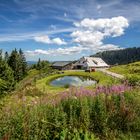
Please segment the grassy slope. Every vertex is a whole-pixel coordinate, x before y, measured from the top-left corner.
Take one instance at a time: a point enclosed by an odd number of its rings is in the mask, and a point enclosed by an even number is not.
[[[117,73],[122,74],[125,76],[129,83],[129,84],[134,85],[140,86],[140,62],[134,62],[136,63],[131,63],[127,65],[123,65],[117,66],[110,68],[110,71]]]
[[[135,75],[139,76],[140,74],[140,62],[134,62],[136,63],[131,63],[127,65],[123,65],[115,66],[109,69],[111,71],[116,73],[126,75],[124,76],[131,75]]]
[[[20,89],[24,88],[27,84],[32,83],[35,76],[39,75],[39,70],[33,69],[29,71],[28,70],[28,75],[21,81],[18,83],[17,82],[16,88],[17,90]]]
[[[18,92],[15,94],[7,96],[2,100],[0,102],[0,109],[1,107],[0,113],[0,117],[4,117],[4,113],[7,109],[11,111],[7,112],[10,114],[9,117],[12,113],[13,112],[19,112],[16,110],[21,109],[22,109],[24,104],[25,104],[30,107],[30,104],[38,102],[42,100],[48,99],[48,97],[45,91],[42,95],[41,91],[40,93],[37,88],[41,89],[42,91],[45,90],[46,89],[48,91],[56,91],[54,92],[60,91],[65,89],[63,88],[56,88],[49,85],[50,81],[51,81],[56,78],[62,76],[69,75],[88,76],[96,80],[99,80],[99,84],[105,85],[109,85],[118,83],[119,82],[118,80],[114,80],[112,77],[104,75],[104,74],[100,72],[90,73],[81,72],[75,71],[67,71],[63,74],[58,74],[52,75],[37,81],[36,86],[37,87],[27,87],[22,90],[20,91],[22,92]],[[110,68],[113,69],[115,73],[117,71],[118,73],[118,69],[121,74],[129,73],[129,69],[124,66],[119,66],[117,67]],[[34,76],[38,75],[38,71],[30,71],[29,75],[20,83],[21,86],[24,82],[26,83],[30,79],[34,78]],[[46,115],[47,113],[41,108],[39,108],[39,110],[42,114]],[[136,95],[138,96],[138,95],[140,91],[139,90],[137,91],[133,91],[137,93]],[[17,116],[17,121],[18,119],[19,121],[22,119]],[[34,114],[34,118],[35,116],[38,120],[38,116]],[[52,95],[53,97],[53,94],[50,95],[49,93],[49,98]],[[139,100],[139,97],[138,97],[135,98]],[[16,126],[17,126],[17,122],[15,121]],[[40,121],[36,120],[38,124],[38,122]],[[31,109],[32,111],[32,107],[31,105]],[[55,115],[56,117],[58,116],[56,115]],[[5,119],[7,119],[6,116]],[[137,63],[135,66],[136,67]],[[19,114],[21,113],[20,111]],[[18,125],[21,126],[23,125]],[[44,86],[45,88],[44,90]]]
[[[35,86],[34,82],[33,78],[39,75],[39,71],[37,70],[31,70],[30,72],[29,70],[28,76],[18,83],[15,91],[10,93],[11,94],[7,94],[4,98],[0,99],[0,108],[6,107],[6,106],[11,108],[20,107],[20,103],[22,102],[22,98],[26,98],[26,104],[31,101],[38,100],[41,98],[45,98],[49,93],[49,98],[50,98],[60,92],[68,89],[61,87],[50,86],[49,84],[52,80],[62,76],[69,75],[88,76],[89,78],[89,76],[96,80],[99,80],[99,84],[101,84],[106,85],[119,83],[119,81],[112,78],[112,77],[104,75],[104,74],[100,72],[90,73],[74,71],[65,71],[65,73],[63,74],[54,74],[42,79],[38,80],[37,81]],[[31,83],[31,85],[28,85],[28,82]],[[94,88],[94,86],[93,86],[89,88]]]
[[[53,80],[59,77],[68,76],[81,76],[90,77],[96,80],[97,81],[99,81],[99,84],[105,85],[109,85],[119,83],[119,81],[112,78],[113,77],[107,76],[101,72],[97,72],[89,73],[82,71],[66,71],[62,74],[55,74],[42,79],[37,81],[36,85],[38,89],[39,88],[42,91],[61,91],[65,89],[66,88],[61,87],[57,87],[51,86],[48,84]]]

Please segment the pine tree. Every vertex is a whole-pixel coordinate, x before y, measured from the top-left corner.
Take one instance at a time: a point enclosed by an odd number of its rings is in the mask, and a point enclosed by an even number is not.
[[[40,70],[41,68],[41,59],[39,57],[37,64],[37,68],[35,69]]]
[[[0,50],[0,60],[2,60],[2,50]]]
[[[14,50],[13,50],[9,58],[8,63],[10,67],[11,67],[14,72],[14,76],[16,81],[17,81],[21,80],[22,74],[21,70],[22,72],[22,70],[20,62],[20,58],[18,53],[16,49]]]
[[[19,53],[15,48],[15,51],[14,49],[9,57],[8,62],[8,63],[10,67],[11,67],[14,72],[14,76],[16,81],[19,81],[23,79],[27,73],[27,64],[26,59],[22,50],[20,48]]]
[[[0,63],[0,94],[2,94],[6,91],[10,91],[10,90],[14,89],[15,84],[13,72],[12,70],[8,65],[6,61],[2,59],[2,58],[1,56]]]
[[[15,81],[18,81],[23,79],[27,72],[27,65],[25,57],[21,49],[20,48],[19,53],[16,49],[11,52],[10,57],[6,51],[3,59],[2,55],[2,50],[0,50],[0,94],[3,94],[5,91],[9,91],[13,89],[15,85]]]
[[[9,56],[8,52],[5,52],[4,60],[7,62],[8,62]]]
[[[21,64],[22,70],[22,79],[26,74],[27,76],[27,64],[26,59],[22,50],[20,49],[19,51],[20,59],[21,63],[20,61]]]

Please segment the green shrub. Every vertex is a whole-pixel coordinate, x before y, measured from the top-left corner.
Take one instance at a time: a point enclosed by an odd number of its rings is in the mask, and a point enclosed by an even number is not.
[[[128,75],[127,77],[129,84],[133,86],[138,85],[140,85],[140,76],[136,75]]]
[[[68,84],[64,85],[64,88],[69,88],[70,86],[71,85]]]

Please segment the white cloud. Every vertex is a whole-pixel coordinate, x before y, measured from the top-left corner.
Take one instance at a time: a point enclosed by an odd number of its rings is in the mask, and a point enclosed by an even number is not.
[[[6,42],[21,41],[31,40],[33,39],[34,41],[35,37],[39,37],[43,35],[43,34],[52,35],[63,33],[68,33],[76,30],[74,29],[76,28],[71,27],[69,28],[60,28],[56,29],[56,28],[52,30],[53,29],[46,31],[48,30],[33,32],[28,32],[22,33],[24,32],[11,34],[10,33],[8,34],[0,34],[0,42]],[[7,31],[8,33],[8,30]]]
[[[50,38],[47,36],[36,36],[38,37],[34,37],[34,39],[36,42],[40,42],[50,44],[51,42]]]
[[[80,22],[78,23],[73,24],[78,27],[85,28],[85,30],[98,31],[103,32],[101,33],[105,33],[106,36],[116,36],[114,37],[122,35],[124,33],[124,29],[129,26],[128,21],[127,19],[121,16],[117,17],[114,17],[110,19],[109,18],[105,18],[94,20],[96,19],[90,19],[86,18]]]
[[[67,17],[67,13],[64,13],[64,17]]]
[[[99,4],[98,6],[97,4],[97,8],[96,6],[97,10],[100,10],[102,6]]]
[[[54,30],[56,30],[56,26],[52,24],[51,26],[50,24],[50,28]]]
[[[63,40],[62,40],[59,38],[54,38],[54,40],[53,38],[51,42],[58,45],[66,45],[67,43]]]
[[[103,41],[106,37],[115,37],[120,36],[124,34],[124,29],[128,27],[129,25],[128,20],[125,18],[121,16],[117,17],[115,17],[108,19],[110,18],[94,19],[90,19],[86,18],[79,22],[74,23],[74,25],[78,28],[77,31],[72,32],[71,36],[73,37],[73,41],[77,43],[83,47],[89,48],[89,50],[99,51],[104,50],[111,50],[118,49],[119,47],[115,45],[111,44],[104,44]]]
[[[28,50],[27,52],[26,50],[26,55],[41,55],[39,54],[48,55],[61,55],[59,56],[64,55],[70,55],[74,54],[79,53],[82,51],[87,49],[88,48],[84,48],[79,46],[72,46],[74,47],[63,48],[53,49],[47,50],[37,49],[33,51]]]
[[[62,45],[66,45],[67,43],[63,40],[62,40],[59,38],[55,38],[51,39],[46,35],[42,36],[33,37],[35,38],[33,39],[37,42],[39,42],[49,44],[53,44]]]
[[[112,44],[107,44],[105,45],[101,45],[99,48],[100,51],[111,50],[118,50],[122,49],[117,46]]]
[[[92,44],[92,46],[95,45],[101,45],[102,44],[101,40],[103,39],[103,34],[100,32],[96,32],[98,31],[94,32],[88,30],[86,31],[82,31],[78,30],[80,31],[76,31],[71,34],[72,37],[74,37],[73,41],[80,44],[80,45],[85,46],[89,46],[89,48]]]
[[[76,46],[70,47],[61,48],[45,50],[37,49],[33,51],[26,51],[27,55],[37,55],[41,54],[46,55],[69,55],[73,54],[82,53],[83,51],[92,52],[96,52],[108,50],[113,50],[120,49],[120,47],[116,45],[110,44],[104,44],[104,39],[108,37],[115,37],[120,36],[124,34],[124,29],[128,27],[129,25],[128,20],[125,18],[121,16],[117,17],[114,17],[109,19],[105,18],[94,20],[96,19],[87,19],[89,18],[84,19],[80,22],[74,23],[75,27],[76,25],[77,30],[73,31],[71,34],[72,39],[73,43],[77,44]],[[36,41],[46,43],[51,44],[51,43],[60,45],[65,44],[65,42],[59,38],[50,39],[48,36],[38,36],[40,37],[35,37],[35,39]]]

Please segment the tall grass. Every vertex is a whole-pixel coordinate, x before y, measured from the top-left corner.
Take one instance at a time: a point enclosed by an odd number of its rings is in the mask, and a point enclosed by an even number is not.
[[[140,99],[138,95],[137,90],[136,92],[130,87],[126,85],[119,85],[117,86],[103,86],[98,87],[94,90],[89,90],[82,88],[71,88],[70,91],[59,93],[58,95],[51,98],[47,97],[41,98],[35,101],[27,102],[25,97],[22,97],[21,103],[19,108],[5,108],[1,111],[3,112],[0,116],[0,139],[16,139],[23,140],[21,139],[38,140],[72,140],[70,139],[79,140],[90,140],[105,139],[109,140],[116,139],[129,138],[133,137],[134,139],[133,133],[138,140],[138,136],[135,134],[140,132]]]

